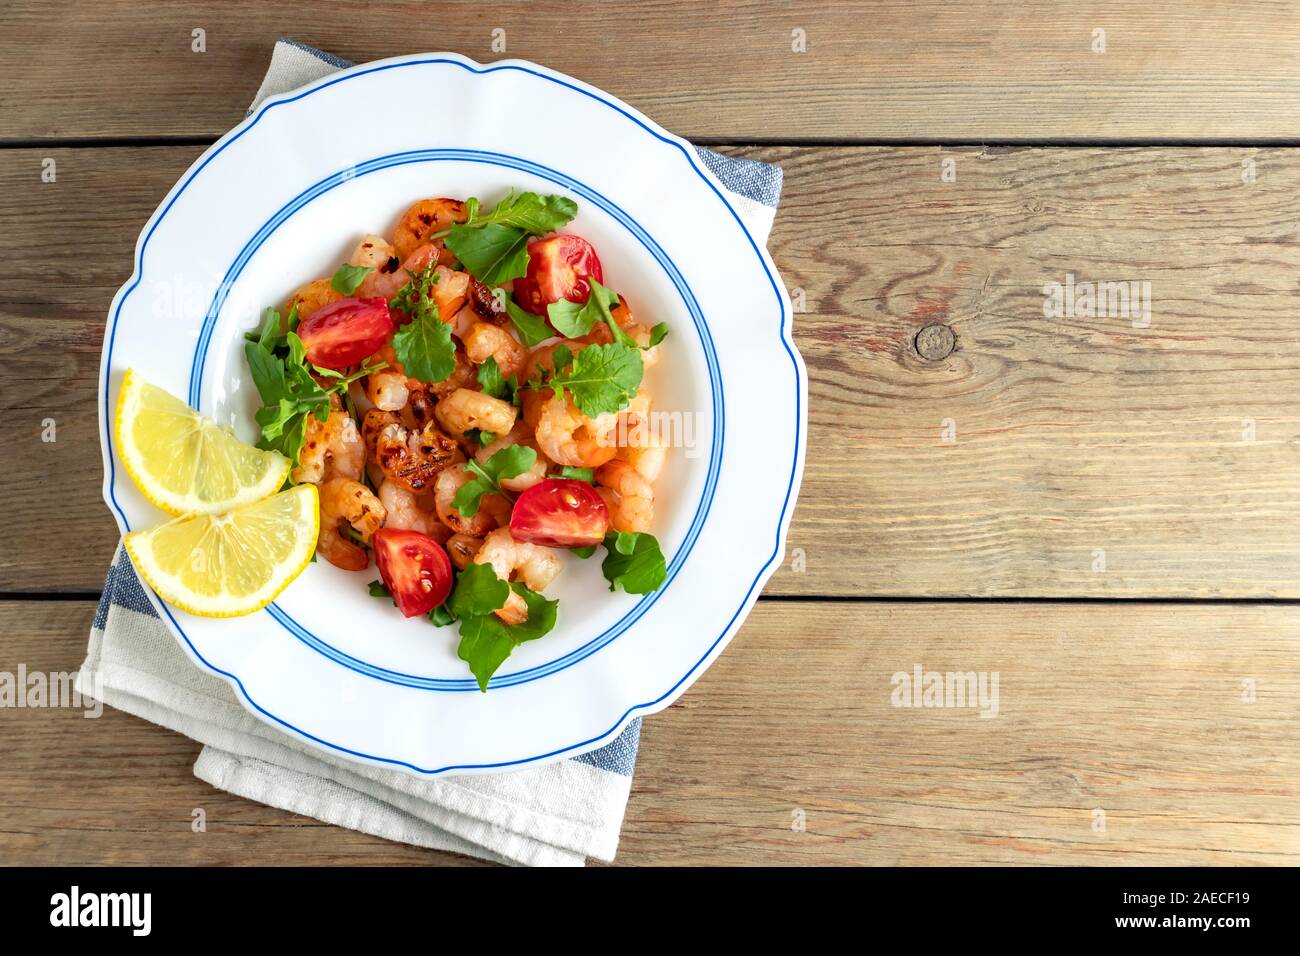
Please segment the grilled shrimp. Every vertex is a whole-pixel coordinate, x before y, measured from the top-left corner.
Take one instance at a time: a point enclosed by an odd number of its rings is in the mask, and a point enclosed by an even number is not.
[[[615,530],[632,532],[649,530],[654,511],[654,497],[653,482],[660,476],[666,457],[666,452],[661,440],[650,429],[644,420],[636,420],[633,429],[628,435],[628,443],[618,449],[616,457],[595,471],[597,490],[605,501]]]
[[[383,525],[386,515],[384,506],[366,486],[357,481],[346,478],[333,478],[323,483],[319,490],[320,514],[320,527],[317,550],[328,561],[341,569],[355,571],[365,570],[369,565],[369,555],[365,548],[341,534],[344,524],[350,526],[363,542],[368,544],[371,535]]]
[[[516,407],[510,403],[467,388],[459,388],[440,399],[435,409],[435,414],[439,423],[449,432],[460,435],[472,429],[485,430],[497,435],[505,434],[513,428],[517,415]]]
[[[454,465],[440,472],[435,483],[434,497],[436,512],[441,521],[454,532],[472,537],[481,537],[500,524],[507,523],[509,519],[510,503],[499,495],[489,494],[481,498],[478,511],[472,516],[463,516],[454,506],[454,499],[458,490],[474,476],[463,467]]]
[[[617,458],[626,461],[639,473],[651,482],[658,479],[666,460],[666,448],[661,438],[654,432],[645,418],[634,413],[620,420],[625,427],[623,433],[623,446],[618,450]]]
[[[332,395],[332,409],[326,421],[321,423],[313,413],[307,416],[305,435],[297,466],[291,476],[294,483],[319,483],[327,478],[339,477],[359,479],[365,466],[365,446],[354,420],[343,410],[337,396]]]
[[[463,338],[464,346],[469,360],[476,365],[481,365],[490,357],[494,358],[504,378],[508,379],[523,371],[530,358],[529,351],[504,328],[486,321],[477,321],[471,325]]]
[[[340,300],[345,297],[333,288],[331,279],[318,279],[303,285],[293,293],[286,306],[286,314],[296,306],[299,318],[304,318],[321,308]]]
[[[351,266],[369,266],[373,270],[363,278],[355,294],[359,296],[391,298],[410,278],[402,267],[401,260],[393,246],[379,235],[366,235],[348,260]]]
[[[610,516],[611,525],[615,531],[630,532],[649,532],[654,512],[653,499],[640,496],[623,496],[606,486],[598,485],[596,489],[604,501]]]
[[[389,422],[382,427],[374,438],[374,459],[388,480],[415,494],[429,490],[440,472],[452,464],[463,459],[455,440],[443,434],[432,421],[420,429],[409,429],[399,422]],[[371,410],[366,417],[376,414]]]
[[[450,325],[467,300],[470,286],[470,276],[464,272],[455,272],[441,265],[436,269],[437,281],[431,288],[432,297],[438,307],[440,319]]]
[[[468,210],[463,202],[446,198],[419,200],[406,210],[394,231],[393,243],[399,257],[404,259],[420,246],[431,242],[430,235],[445,230],[457,223],[464,223],[468,217]],[[445,264],[455,259],[445,248],[441,239],[431,241],[438,251],[440,260]]]
[[[379,486],[378,497],[386,512],[383,527],[388,528],[419,531],[441,542],[450,537],[451,533],[432,510],[422,505],[421,498],[392,480],[386,480]]]
[[[553,396],[545,402],[538,415],[535,436],[538,447],[549,459],[560,465],[576,467],[599,467],[614,458],[618,450],[612,438],[618,419],[615,413],[601,415],[593,420],[583,415],[571,401]]]
[[[469,564],[482,546],[483,539],[460,533],[454,533],[444,542],[444,546],[453,564],[457,569],[462,570]]]
[[[502,527],[488,534],[473,559],[474,563],[490,565],[499,578],[508,581],[517,576],[525,586],[534,591],[541,591],[554,580],[562,568],[562,564],[554,549],[514,540],[508,527]],[[527,607],[522,597],[512,590],[506,604],[495,613],[507,624],[517,624],[527,619]]]
[[[482,464],[499,451],[514,445],[525,445],[537,451],[536,461],[530,469],[512,478],[501,478],[500,483],[505,490],[518,493],[523,491],[545,479],[547,470],[551,463],[538,450],[527,426],[522,421],[516,423],[510,432],[497,437],[494,441],[479,450],[475,455],[477,461]]]
[[[409,383],[414,380],[408,379],[402,365],[398,360],[390,342],[384,344],[376,354],[375,358],[377,362],[386,363],[387,367],[366,376],[365,383],[365,395],[368,401],[377,408],[386,411],[398,411],[407,405],[410,392]]]

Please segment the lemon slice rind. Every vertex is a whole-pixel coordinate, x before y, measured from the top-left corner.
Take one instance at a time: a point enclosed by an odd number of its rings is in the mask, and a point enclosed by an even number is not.
[[[283,487],[292,466],[290,460],[277,452],[253,448],[204,418],[165,391],[147,383],[133,369],[128,369],[122,383],[115,415],[114,435],[122,465],[138,489],[151,504],[172,515],[216,514],[268,497]],[[177,423],[191,422],[191,431],[197,431],[200,446],[210,450],[207,462],[194,461],[194,479],[188,491],[183,493],[167,488],[154,473],[155,468],[175,467],[178,463],[177,454],[165,454],[166,461],[151,462],[134,438],[134,429],[129,426],[140,412],[144,389],[151,389],[175,403]],[[259,473],[254,474],[251,481],[227,480],[227,484],[238,485],[237,490],[217,499],[207,498],[195,492],[194,487],[201,480],[211,481],[217,464],[228,466],[236,458],[245,463],[262,465]],[[177,429],[177,452],[183,451],[183,439]],[[151,397],[156,402],[160,395]]]
[[[196,616],[215,618],[239,617],[256,612],[271,603],[311,563],[319,531],[319,507],[315,485],[305,484],[222,515],[194,515],[178,518],[159,527],[128,533],[123,541],[135,568],[155,592],[170,605]],[[275,507],[275,502],[292,495],[292,521],[294,534],[293,545],[290,551],[261,574],[258,586],[233,595],[226,586],[212,592],[215,575],[211,570],[197,570],[192,562],[188,574],[184,566],[177,566],[175,553],[166,561],[154,551],[159,533],[182,525],[198,539],[223,538],[230,541],[232,524],[237,532],[240,522]],[[239,542],[241,559],[235,573],[246,578],[255,557],[245,534]],[[189,576],[206,586],[210,593],[201,593],[185,580]],[[221,563],[212,559],[210,547],[205,553],[203,568]],[[191,560],[202,548],[194,547],[181,561]],[[228,584],[227,580],[214,582],[219,585]]]

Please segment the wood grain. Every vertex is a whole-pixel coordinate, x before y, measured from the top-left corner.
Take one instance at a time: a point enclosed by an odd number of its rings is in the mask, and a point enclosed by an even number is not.
[[[946,151],[936,148],[750,148],[731,151],[784,164],[787,190],[770,246],[788,287],[806,304],[794,327],[811,376],[807,471],[790,538],[791,559],[769,584],[768,594],[1168,597],[1300,596],[1300,415],[1295,404],[1300,338],[1295,319],[1300,252],[1300,152],[1282,149],[1035,149]],[[4,484],[14,499],[48,503],[10,515],[11,545],[0,557],[0,587],[6,590],[96,590],[117,535],[101,499],[94,391],[105,311],[112,294],[128,275],[135,236],[156,202],[200,150],[196,147],[52,150],[60,179],[43,185],[36,150],[0,150],[0,228],[14,240],[0,302],[0,447],[5,448]],[[1134,328],[1130,318],[1045,318],[1043,285],[1067,277],[1150,282],[1153,305],[1149,328]],[[922,327],[950,326],[956,347],[945,359],[924,359],[913,344]],[[956,160],[957,182],[941,182],[941,160]],[[58,423],[57,443],[41,441],[46,418]],[[1255,163],[1256,181],[1242,182],[1243,159]]]
[[[677,705],[647,720],[617,863],[660,864],[1300,864],[1300,724],[1297,720],[1300,608],[1257,606],[1130,606],[1119,616],[1113,607],[1051,604],[801,603],[761,602],[731,647]],[[414,864],[467,862],[325,825],[216,791],[190,776],[196,743],[108,708],[97,721],[69,709],[1,710],[0,864]],[[90,602],[0,602],[0,671],[74,671],[83,657]],[[891,706],[892,676],[920,664],[928,671],[998,671],[998,715],[985,720],[973,709],[910,709]],[[190,832],[191,811],[206,810],[208,832]],[[1254,680],[1254,703],[1242,699],[1246,680]],[[801,810],[805,830],[791,828]]]
[[[288,35],[357,62],[413,52],[451,50],[485,62],[511,57],[535,60],[607,90],[679,134],[714,141],[790,138],[833,140],[912,138],[930,142],[1009,140],[1293,140],[1300,135],[1300,89],[1293,70],[1300,52],[1300,12],[1283,0],[1222,4],[1206,0],[1158,0],[1143,4],[1057,0],[1027,8],[994,0],[956,4],[936,0],[788,3],[742,0],[718,5],[669,0],[621,3],[575,6],[563,3],[439,3],[435,11],[419,0],[366,3],[364,12],[347,4],[178,2],[151,4],[120,0],[73,4],[10,0],[0,8],[0,62],[16,64],[0,91],[0,138],[218,136],[238,120],[260,84],[275,36]],[[192,52],[192,30],[205,30],[206,52]],[[1105,30],[1105,53],[1094,52],[1097,29]],[[803,32],[805,52],[794,52],[798,30]],[[505,38],[505,52],[492,49],[494,36]]]

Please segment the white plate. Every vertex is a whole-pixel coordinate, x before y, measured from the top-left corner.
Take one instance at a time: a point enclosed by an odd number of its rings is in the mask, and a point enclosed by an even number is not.
[[[193,660],[229,681],[252,712],[275,727],[351,759],[428,774],[487,772],[574,756],[613,739],[631,718],[667,707],[720,653],[779,563],[803,465],[806,394],[804,366],[790,339],[791,307],[774,267],[691,147],[612,97],[553,71],[518,60],[483,66],[452,54],[401,57],[353,68],[266,103],[204,154],[172,189],[139,237],[134,275],[112,301],[101,369],[101,435],[105,460],[105,497],[124,532],[163,520],[129,482],[111,441],[112,413],[123,373],[130,366],[252,442],[257,398],[242,358],[242,337],[267,305],[281,303],[301,281],[331,273],[365,231],[388,234],[401,211],[418,197],[475,195],[491,204],[513,187],[571,195],[581,210],[569,229],[593,242],[608,283],[626,295],[641,322],[670,324],[663,362],[646,377],[659,409],[679,412],[693,446],[675,450],[658,488],[655,531],[670,565],[666,586],[644,598],[609,593],[596,559],[573,558],[547,595],[560,598],[560,622],[552,633],[515,651],[482,695],[456,652],[456,630],[402,618],[388,603],[369,597],[364,584],[373,579],[315,562],[265,612],[232,621],[193,618],[150,596]]]

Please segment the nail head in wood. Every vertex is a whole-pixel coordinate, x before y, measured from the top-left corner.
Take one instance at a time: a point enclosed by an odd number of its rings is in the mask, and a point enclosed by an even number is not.
[[[941,360],[949,355],[955,347],[955,334],[949,326],[941,324],[932,324],[924,327],[917,334],[915,340],[915,348],[919,355],[928,360],[933,361]]]

